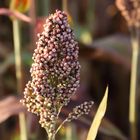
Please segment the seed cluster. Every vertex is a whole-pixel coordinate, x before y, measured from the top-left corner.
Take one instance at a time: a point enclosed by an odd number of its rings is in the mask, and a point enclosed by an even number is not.
[[[122,14],[128,23],[129,27],[130,26],[140,27],[140,1],[138,0],[116,0],[116,4],[118,8],[122,13]]]
[[[28,110],[40,116],[40,122],[43,127],[47,127],[45,126],[48,125],[48,122],[53,122],[56,118],[60,107],[67,105],[71,97],[76,91],[79,86],[80,74],[80,65],[78,59],[78,54],[79,50],[78,43],[75,41],[74,34],[68,23],[67,16],[64,12],[58,10],[53,14],[48,17],[44,26],[44,31],[40,34],[38,34],[37,48],[34,51],[33,58],[33,62],[32,66],[30,70],[32,79],[26,86],[24,93],[24,99],[21,101],[27,106]]]
[[[31,69],[32,82],[34,85],[34,90],[36,94],[40,94],[43,96],[53,100],[57,101],[57,104],[67,104],[68,101],[72,94],[76,92],[76,91],[79,86],[80,71],[80,67],[78,59],[78,54],[79,50],[78,43],[75,41],[73,32],[68,23],[66,14],[65,13],[60,11],[56,11],[56,13],[49,16],[50,17],[46,20],[46,24],[44,26],[44,31],[40,34],[38,35],[39,39],[37,43],[37,47],[34,52],[33,57],[34,62]]]
[[[94,103],[93,101],[88,101],[90,102],[84,102],[84,103],[80,105],[75,107],[71,113],[69,113],[67,120],[69,122],[73,120],[77,119],[81,116],[85,114],[87,114],[91,111],[90,110]]]
[[[27,83],[24,93],[24,98],[20,101],[27,107],[30,112],[37,114],[40,118],[40,122],[41,126],[45,128],[49,135],[54,134],[56,129],[56,123],[58,119],[59,114],[63,106],[67,105],[70,100],[72,95],[76,93],[77,88],[79,87],[80,75],[80,65],[78,60],[78,56],[79,50],[78,44],[75,40],[74,34],[68,23],[67,17],[66,13],[62,12],[63,11],[56,10],[56,12],[48,17],[44,26],[44,29],[42,33],[38,35],[37,47],[34,51],[33,58],[33,63],[30,70],[32,80]],[[74,110],[79,111],[80,115],[88,113],[92,103],[85,103]],[[69,116],[69,120],[72,115],[76,116],[78,112],[75,112]]]

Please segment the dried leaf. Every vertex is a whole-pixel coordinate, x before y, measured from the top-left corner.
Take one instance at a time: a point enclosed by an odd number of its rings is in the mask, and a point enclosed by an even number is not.
[[[15,18],[17,19],[25,22],[30,23],[32,22],[31,18],[20,12],[16,10],[13,10],[5,8],[0,8],[0,15],[12,16],[10,17]]]
[[[106,118],[104,118],[103,117],[102,122],[99,128],[99,132],[105,135],[113,137],[118,138],[121,140],[127,140],[127,137],[123,134],[119,128],[116,128],[118,127],[114,125],[111,121]],[[79,121],[85,125],[86,125],[90,126],[91,122],[90,119],[84,118],[86,117],[81,117]]]
[[[25,107],[19,102],[19,99],[13,96],[10,96],[0,101],[0,109],[1,107],[0,112],[0,123],[1,123],[7,119],[12,115],[15,115],[19,113],[20,112],[21,112],[25,111]]]
[[[99,127],[102,120],[106,111],[107,106],[108,92],[108,88],[107,86],[105,94],[100,104],[96,114],[92,123],[90,129],[88,133],[87,140],[95,140]]]

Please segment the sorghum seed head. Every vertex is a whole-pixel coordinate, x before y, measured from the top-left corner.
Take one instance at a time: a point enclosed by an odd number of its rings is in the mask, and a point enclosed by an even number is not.
[[[59,112],[61,108],[65,105],[67,105],[70,100],[72,95],[75,94],[80,82],[80,65],[78,59],[78,55],[79,49],[78,44],[75,39],[73,32],[68,23],[67,16],[63,11],[56,10],[56,12],[48,17],[44,26],[44,31],[38,35],[37,47],[34,52],[32,59],[33,59],[33,63],[30,70],[31,75],[32,79],[27,84],[24,93],[24,98],[20,101],[27,107],[30,112],[37,114],[40,118],[39,122],[47,131],[49,135],[55,134],[55,130],[56,122],[58,119]],[[85,102],[79,106],[75,107],[72,112],[68,115],[67,121],[70,121],[79,117],[84,114],[88,114],[94,102],[90,101],[91,102]]]
[[[71,113],[69,113],[67,120],[68,121],[75,120],[73,119],[78,119],[81,115],[88,114],[90,112],[92,105],[93,107],[94,102],[92,101],[88,101],[90,102],[85,102],[80,105],[75,107]]]
[[[80,74],[80,65],[78,59],[78,55],[79,49],[78,44],[75,39],[73,32],[68,23],[67,17],[66,13],[58,10],[56,12],[48,17],[44,26],[44,31],[38,35],[37,47],[34,51],[33,58],[33,63],[30,70],[32,80],[27,83],[24,93],[24,98],[22,101],[23,104],[26,105],[29,111],[36,114],[40,116],[40,122],[43,128],[51,125],[53,121],[57,118],[58,108],[65,105],[69,102],[71,97],[76,91],[79,86]]]

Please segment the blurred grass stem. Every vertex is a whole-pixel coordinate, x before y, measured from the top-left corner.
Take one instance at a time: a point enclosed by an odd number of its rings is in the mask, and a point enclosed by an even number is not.
[[[68,0],[62,0],[62,7],[63,11],[68,12]]]
[[[137,103],[136,99],[137,95],[137,89],[138,69],[138,65],[139,49],[139,33],[138,35],[139,30],[131,29],[131,35],[132,51],[132,56],[131,69],[131,73],[130,90],[130,94],[129,105],[130,105],[129,109],[129,113],[130,129],[130,136],[131,140],[137,140],[137,128],[136,124],[137,124],[136,116],[137,116],[136,112],[137,108],[136,108]]]
[[[70,122],[68,126],[67,124],[66,131],[66,136],[65,140],[77,140],[78,138],[77,137],[77,133],[75,124],[71,123]]]
[[[22,93],[22,74],[21,59],[21,52],[20,48],[21,50],[20,45],[21,45],[20,42],[20,34],[19,21],[16,19],[14,19],[12,20],[13,24],[13,33],[14,45],[15,61],[16,74],[17,84],[17,93]],[[20,133],[20,139],[23,140],[27,140],[27,136],[26,125],[25,115],[24,113],[20,113],[19,116]]]

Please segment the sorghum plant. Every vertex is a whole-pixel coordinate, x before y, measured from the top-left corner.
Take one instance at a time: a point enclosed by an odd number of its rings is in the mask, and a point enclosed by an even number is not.
[[[86,102],[74,108],[73,110],[63,122],[58,126],[59,115],[63,106],[66,106],[69,102],[71,98],[76,92],[77,88],[79,87],[80,75],[80,65],[78,59],[79,48],[76,40],[75,42],[74,34],[68,23],[67,17],[66,13],[58,10],[56,12],[48,17],[44,26],[44,31],[40,34],[38,34],[37,48],[35,50],[33,56],[33,63],[31,69],[30,69],[32,80],[27,83],[24,93],[24,98],[20,101],[29,109],[27,110],[31,112],[37,114],[40,118],[39,124],[47,130],[49,140],[55,140],[55,135],[64,123],[76,119],[82,115],[89,113],[90,109],[93,105],[93,101]]]
[[[116,0],[116,4],[118,8],[119,9],[126,20],[129,26],[134,26],[132,27],[136,26],[134,27],[140,27],[140,1],[138,0]]]
[[[138,76],[139,66],[138,68],[139,61],[139,57],[140,35],[140,1],[138,0],[116,0],[116,4],[118,8],[121,12],[123,16],[126,20],[130,30],[131,36],[132,50],[131,75],[130,88],[129,109],[129,114],[130,130],[130,134],[131,140],[137,140],[137,112],[136,114],[137,106],[137,99],[138,90],[137,92],[138,86]]]

